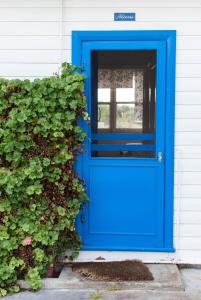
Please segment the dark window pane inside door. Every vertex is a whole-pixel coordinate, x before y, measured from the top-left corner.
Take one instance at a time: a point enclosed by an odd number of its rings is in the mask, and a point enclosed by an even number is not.
[[[93,157],[155,157],[155,117],[156,95],[156,50],[117,50],[113,51],[109,50],[105,51],[92,51],[91,62],[92,67],[91,98],[91,134],[92,142],[91,149]]]

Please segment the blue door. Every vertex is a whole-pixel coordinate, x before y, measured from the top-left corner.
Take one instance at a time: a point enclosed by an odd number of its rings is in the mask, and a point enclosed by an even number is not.
[[[106,250],[160,250],[165,248],[165,226],[166,222],[165,188],[166,127],[166,100],[167,42],[162,40],[156,41],[147,40],[139,41],[86,41],[81,42],[81,61],[86,74],[86,94],[88,111],[90,118],[90,124],[83,124],[87,137],[85,144],[85,151],[80,159],[78,168],[84,180],[90,201],[82,207],[80,216],[79,229],[83,243],[83,249]]]

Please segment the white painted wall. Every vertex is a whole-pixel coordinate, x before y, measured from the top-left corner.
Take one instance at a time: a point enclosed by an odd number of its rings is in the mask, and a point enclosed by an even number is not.
[[[21,78],[30,78],[47,76],[57,71],[61,62],[71,60],[71,30],[120,30],[173,29],[177,30],[176,114],[175,153],[175,246],[177,250],[174,254],[162,253],[118,252],[84,252],[80,254],[80,259],[95,259],[98,255],[110,259],[139,258],[151,262],[157,262],[161,261],[174,262],[201,263],[201,0],[87,0],[0,0],[0,75],[10,78],[16,77]],[[136,22],[113,22],[113,12],[136,12]]]

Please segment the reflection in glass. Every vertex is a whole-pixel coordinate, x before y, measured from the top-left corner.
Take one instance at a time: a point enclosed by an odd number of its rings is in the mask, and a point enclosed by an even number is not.
[[[116,128],[120,128],[124,129],[129,128],[135,128],[140,130],[142,127],[142,115],[140,114],[138,109],[136,109],[135,104],[117,104],[116,123]]]
[[[111,127],[110,126],[110,121],[109,110],[110,106],[106,104],[98,104],[98,128],[102,129],[107,128]]]

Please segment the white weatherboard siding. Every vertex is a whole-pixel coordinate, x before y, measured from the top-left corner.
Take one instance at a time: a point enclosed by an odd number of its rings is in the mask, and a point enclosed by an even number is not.
[[[176,102],[175,154],[175,229],[174,236],[176,253],[111,252],[87,251],[80,253],[79,260],[89,260],[101,256],[111,260],[115,259],[136,258],[142,259],[148,262],[172,262],[201,263],[201,0],[195,0],[83,0],[0,0],[0,75],[9,78],[27,78],[44,77],[58,71],[59,66],[62,61],[71,61],[71,30],[177,30]],[[113,22],[113,12],[136,12],[136,22]]]

